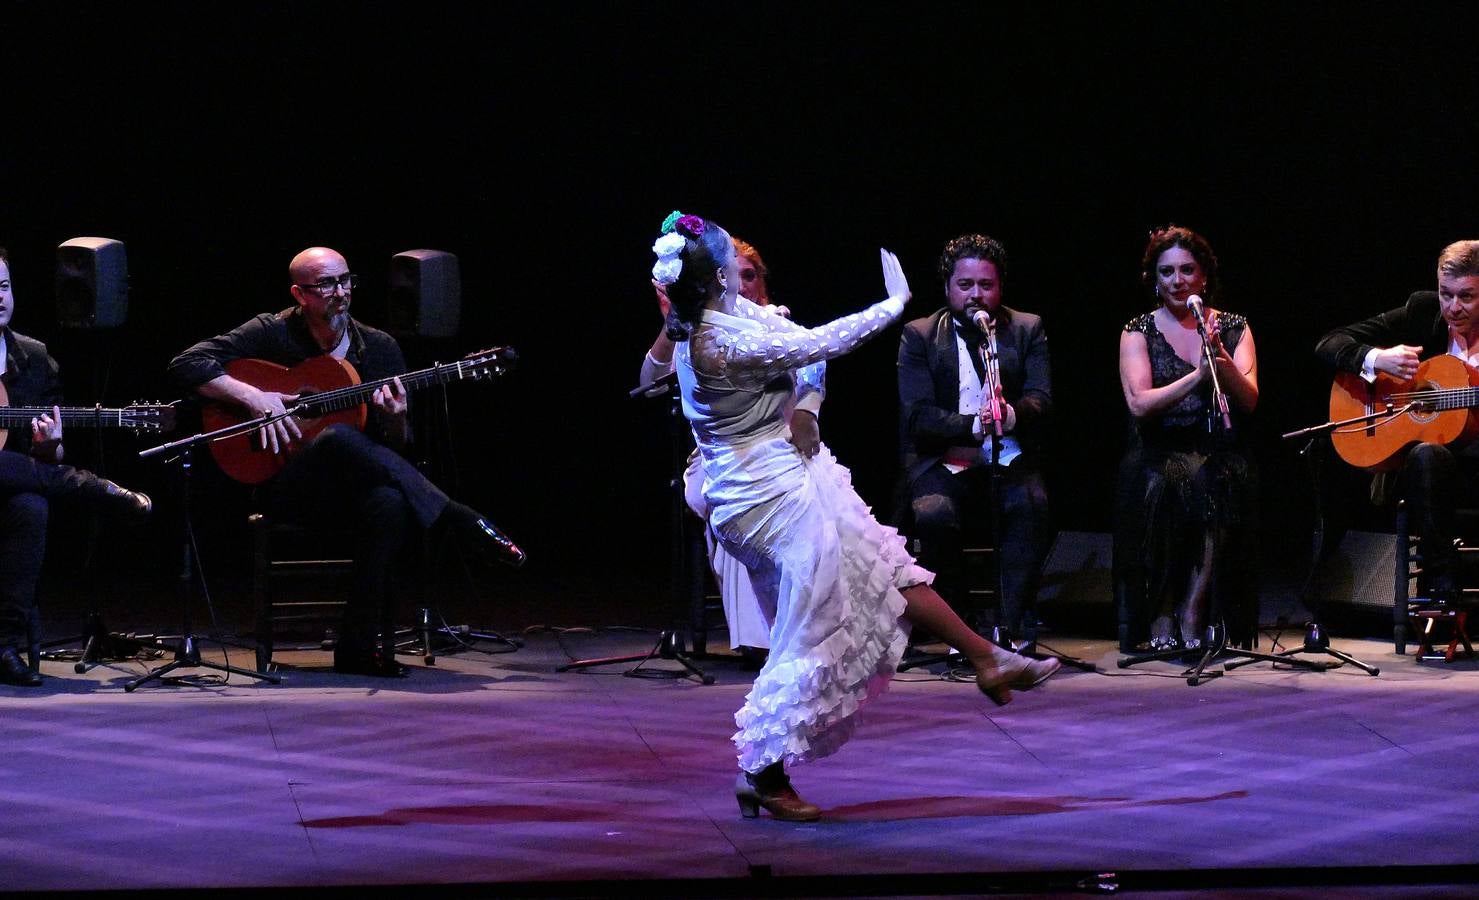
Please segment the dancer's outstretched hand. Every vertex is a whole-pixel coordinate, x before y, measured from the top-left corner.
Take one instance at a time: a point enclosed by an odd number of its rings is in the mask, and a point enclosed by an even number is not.
[[[880,248],[880,252],[885,286],[889,299],[897,298],[901,303],[907,304],[911,296],[909,285],[896,255],[885,249]]]

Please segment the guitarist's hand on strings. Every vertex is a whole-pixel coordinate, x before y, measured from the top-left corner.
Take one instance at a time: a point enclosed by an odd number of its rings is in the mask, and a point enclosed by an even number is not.
[[[284,416],[258,430],[261,445],[275,454],[283,451],[296,439],[301,439],[302,434],[295,419],[290,416]],[[299,395],[257,390],[253,388],[254,394],[244,404],[253,417],[264,416],[281,416],[286,410],[286,405],[297,400]]]
[[[1372,366],[1374,370],[1390,374],[1404,381],[1411,380],[1416,374],[1419,362],[1420,347],[1409,345],[1398,345],[1393,347],[1378,349],[1372,358]]]
[[[375,389],[371,398],[373,405],[387,415],[397,417],[404,416],[407,410],[407,394],[398,375],[387,384]]]
[[[31,420],[32,442],[32,454],[35,458],[45,461],[57,461],[61,459],[62,419],[59,407],[53,405],[51,415],[44,414]]]

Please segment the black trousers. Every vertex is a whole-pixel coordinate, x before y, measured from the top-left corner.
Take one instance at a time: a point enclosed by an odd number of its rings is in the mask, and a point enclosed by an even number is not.
[[[968,534],[991,533],[991,472],[989,466],[977,466],[954,475],[940,462],[924,471],[909,487],[913,526],[911,534],[920,540],[919,564],[936,573],[935,590],[966,618],[975,611],[964,608],[967,592],[963,551]],[[1040,572],[1051,536],[1047,494],[1042,474],[1025,458],[1018,458],[1012,465],[1001,468],[1001,505],[1000,564],[1002,589],[996,621],[1014,635],[1032,638],[1035,630],[1035,600]]]
[[[103,496],[105,483],[90,472],[69,466],[41,463],[24,454],[0,449],[0,646],[24,650],[38,617],[36,589],[45,553],[50,501],[85,501]]]
[[[348,426],[334,426],[323,431],[293,457],[272,484],[268,499],[268,512],[273,518],[298,524],[316,532],[349,532],[354,560],[353,584],[345,614],[344,633],[361,639],[377,630],[386,634],[392,623],[399,591],[422,568],[426,536],[449,503],[449,498],[401,455]]]
[[[1411,532],[1419,536],[1423,558],[1423,567],[1430,588],[1438,591],[1462,589],[1457,564],[1455,508],[1479,506],[1479,458],[1456,454],[1448,447],[1431,443],[1422,443],[1412,448],[1404,462],[1399,479],[1400,490],[1407,505]]]

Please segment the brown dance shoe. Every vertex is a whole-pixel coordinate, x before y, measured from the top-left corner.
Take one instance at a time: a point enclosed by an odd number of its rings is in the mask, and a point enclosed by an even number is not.
[[[1012,697],[1010,688],[1014,679],[1018,673],[998,667],[989,673],[978,672],[976,682],[977,688],[997,706],[1004,706],[1010,702]]]
[[[735,788],[736,798],[743,818],[757,818],[761,807],[765,808],[776,820],[798,822],[816,822],[821,816],[821,809],[799,797],[786,776],[782,773],[778,782],[766,777],[771,770],[767,769],[756,775],[740,772],[737,778]]]
[[[1051,657],[1039,660],[1000,650],[996,655],[997,666],[991,673],[978,673],[977,686],[996,706],[1003,706],[1011,701],[1011,689],[1028,690],[1042,683],[1061,668],[1061,661]]]

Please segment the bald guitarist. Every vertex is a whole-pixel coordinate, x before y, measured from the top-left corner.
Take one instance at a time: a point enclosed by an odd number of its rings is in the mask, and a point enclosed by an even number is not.
[[[353,530],[355,567],[354,581],[334,659],[336,671],[381,676],[405,674],[393,658],[393,604],[396,581],[417,569],[424,536],[460,536],[484,557],[517,566],[523,563],[525,553],[478,512],[446,496],[401,455],[412,437],[407,423],[408,399],[398,375],[405,372],[404,356],[395,339],[350,317],[355,278],[343,256],[330,248],[314,247],[295,255],[289,266],[289,290],[295,305],[276,314],[260,314],[232,331],[194,345],[172,360],[168,371],[175,382],[209,400],[229,405],[249,417],[283,413],[298,395],[265,389],[227,373],[228,365],[250,359],[291,367],[322,357],[346,362],[363,382],[388,381],[371,392],[365,431],[343,424],[333,425],[304,440],[305,430],[291,416],[260,430],[262,451],[289,457],[269,486],[268,513],[274,517],[328,530]]]
[[[9,328],[15,305],[7,253],[0,247],[0,374],[0,405],[50,408],[31,419],[27,426],[2,433],[5,447],[0,452],[0,683],[29,687],[41,685],[42,677],[20,658],[39,622],[35,594],[45,551],[50,501],[59,500],[81,501],[137,521],[147,516],[153,507],[149,498],[86,471],[60,464],[64,456],[60,385],[57,365],[44,344]]]
[[[1354,373],[1373,383],[1383,374],[1404,383],[1415,378],[1421,362],[1446,354],[1472,366],[1479,366],[1479,241],[1469,240],[1451,244],[1439,254],[1437,270],[1438,290],[1413,292],[1405,305],[1328,333],[1317,343],[1316,356],[1339,371]],[[1457,441],[1451,445],[1421,440],[1409,449],[1396,473],[1382,473],[1373,487],[1373,498],[1382,503],[1394,487],[1406,501],[1414,531],[1424,539],[1425,568],[1435,595],[1441,595],[1462,587],[1457,580],[1457,555],[1454,546],[1454,510],[1458,505],[1479,506],[1479,444]]]

